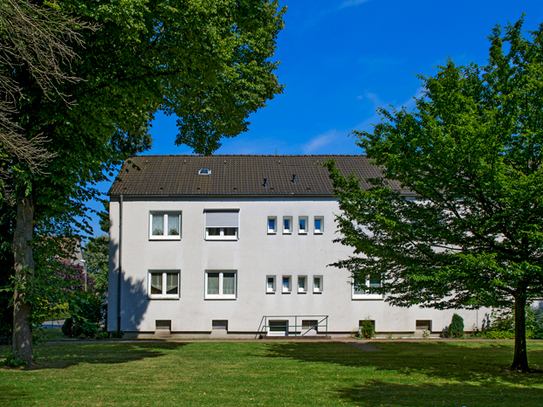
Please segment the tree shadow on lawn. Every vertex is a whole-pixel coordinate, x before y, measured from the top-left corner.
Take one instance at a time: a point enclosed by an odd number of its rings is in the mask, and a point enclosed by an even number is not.
[[[360,350],[351,344],[337,342],[319,343],[282,342],[269,344],[267,357],[291,358],[304,362],[329,363],[352,367],[371,368],[375,371],[389,371],[408,376],[412,373],[418,373],[431,378],[485,385],[492,383],[500,383],[500,386],[518,385],[529,386],[536,385],[540,386],[543,378],[542,373],[518,373],[507,370],[513,358],[513,343],[483,342],[463,343],[443,342],[372,342],[371,345],[384,350],[380,352],[368,352]],[[528,349],[529,362],[532,368],[543,369],[543,349]]]
[[[184,343],[162,342],[144,342],[140,343],[130,342],[118,342],[114,343],[95,342],[91,343],[74,343],[52,344],[41,344],[35,347],[35,356],[37,355],[35,366],[31,369],[62,369],[81,364],[119,364],[136,361],[148,358],[156,358],[164,355],[169,351],[176,350],[185,345]]]
[[[471,383],[450,383],[439,385],[430,383],[418,384],[390,383],[376,380],[370,380],[358,385],[337,390],[337,394],[341,399],[359,406],[392,406],[396,407],[411,406],[423,407],[446,406],[513,406],[517,407],[524,406],[539,406],[543,397],[543,389],[537,388],[499,385],[495,383],[488,383],[484,385],[479,385]]]

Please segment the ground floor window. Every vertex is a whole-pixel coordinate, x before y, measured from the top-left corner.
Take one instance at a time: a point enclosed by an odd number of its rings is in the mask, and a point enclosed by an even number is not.
[[[180,271],[162,270],[149,270],[149,279],[148,284],[149,288],[148,293],[150,299],[175,299],[179,298],[180,291],[179,289]]]
[[[205,299],[236,299],[236,292],[237,282],[236,280],[237,272],[230,270],[221,271],[211,270],[207,270],[205,277]]]

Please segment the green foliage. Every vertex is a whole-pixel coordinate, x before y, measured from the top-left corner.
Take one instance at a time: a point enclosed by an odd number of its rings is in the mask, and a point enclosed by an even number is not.
[[[451,323],[449,326],[448,332],[450,336],[454,338],[458,338],[463,337],[464,331],[464,321],[462,317],[455,313],[454,312]]]
[[[14,353],[10,350],[9,350],[6,355],[4,363],[4,366],[11,367],[17,367],[26,366],[27,362],[21,356],[16,353]]]
[[[540,254],[543,243],[543,123],[539,118],[543,107],[543,25],[524,39],[521,20],[503,31],[497,26],[490,37],[489,63],[484,66],[458,66],[449,60],[445,66],[440,66],[435,76],[421,77],[423,92],[415,101],[414,111],[380,109],[382,121],[374,127],[373,133],[355,130],[359,145],[382,171],[382,178],[365,180],[372,187],[362,190],[359,180],[340,173],[332,163],[328,163],[341,211],[337,219],[341,235],[336,241],[354,248],[354,256],[337,262],[335,266],[349,270],[356,281],[365,281],[372,275],[383,275],[383,285],[373,291],[386,295],[386,301],[394,305],[434,307],[439,309],[511,306],[515,301],[522,310],[526,301],[543,296],[543,258]],[[528,370],[524,341],[519,337],[517,343],[523,350],[515,353],[514,369]]]
[[[112,338],[121,339],[123,338],[124,334],[125,333],[121,330],[117,331],[112,331],[111,334]]]
[[[363,320],[361,325],[360,328],[360,336],[366,339],[370,339],[373,338],[375,333],[374,328],[374,321],[370,320]]]
[[[79,292],[74,295],[70,304],[70,317],[66,319],[62,327],[62,330],[65,336],[73,338],[82,337],[87,338],[91,338],[95,337],[98,331],[98,327],[103,319],[103,301],[101,297],[92,293],[84,292]]]
[[[109,235],[100,235],[100,236],[89,239],[84,250],[84,255],[87,262],[87,271],[93,277],[95,285],[94,286],[94,290],[99,294],[107,293],[108,283],[109,251]]]

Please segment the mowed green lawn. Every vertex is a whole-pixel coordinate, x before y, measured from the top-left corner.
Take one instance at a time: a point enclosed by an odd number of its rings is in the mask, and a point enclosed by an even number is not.
[[[372,342],[381,352],[362,351],[349,344],[329,341],[317,342],[259,342],[125,343],[82,343],[42,344],[35,347],[38,364],[34,370],[0,369],[0,406],[395,406],[543,406],[543,373],[522,374],[509,372],[504,368],[511,362],[513,345],[511,341],[405,342]],[[529,342],[529,358],[532,368],[543,369],[543,342]],[[0,363],[9,348],[0,346]]]

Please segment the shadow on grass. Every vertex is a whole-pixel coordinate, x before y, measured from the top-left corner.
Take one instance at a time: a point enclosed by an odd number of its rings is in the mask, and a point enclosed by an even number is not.
[[[540,405],[543,395],[543,388],[530,388],[492,384],[481,385],[469,383],[459,383],[438,385],[429,383],[420,384],[387,383],[382,381],[372,380],[356,386],[337,390],[337,395],[345,401],[361,406],[393,406],[397,407],[410,406],[426,407],[441,406],[533,406]]]
[[[106,365],[127,363],[144,359],[160,357],[170,351],[174,351],[185,345],[182,343],[162,342],[142,343],[129,343],[125,342],[113,343],[95,342],[97,343],[84,343],[40,344],[34,348],[35,360],[35,365],[31,370],[52,369],[62,369],[81,364],[102,364]]]
[[[531,373],[525,374],[512,372],[507,369],[513,359],[513,343],[485,342],[462,343],[446,342],[372,342],[372,346],[382,349],[384,352],[365,352],[349,344],[336,342],[328,343],[283,343],[269,344],[267,357],[291,358],[304,362],[333,363],[351,367],[368,367],[376,371],[391,371],[408,376],[412,373],[418,373],[434,379],[444,379],[448,381],[470,382],[476,384],[487,384],[498,381],[502,384],[531,386],[536,384],[540,385],[543,378],[542,373]],[[540,343],[528,351],[531,368],[543,369],[543,347]]]

